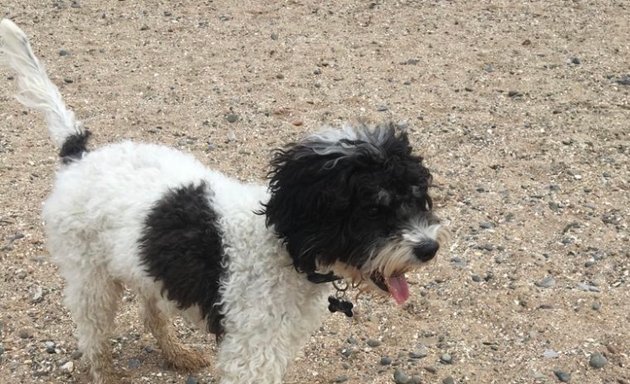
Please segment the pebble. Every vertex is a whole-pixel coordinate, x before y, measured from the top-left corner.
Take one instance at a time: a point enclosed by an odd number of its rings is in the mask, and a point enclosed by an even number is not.
[[[367,345],[370,347],[374,348],[379,346],[381,345],[381,341],[374,339],[368,339],[367,341]]]
[[[68,51],[64,49],[60,49],[58,52],[59,56],[67,56],[69,55],[69,51]]]
[[[34,292],[32,296],[31,301],[33,304],[40,303],[43,299],[44,293],[42,288],[40,287],[42,286],[37,286],[34,288]]]
[[[382,358],[381,356],[380,363],[382,365],[388,365],[392,364],[393,360],[389,357],[387,356],[383,356]]]
[[[238,115],[231,113],[229,114],[227,114],[225,118],[229,123],[233,123],[237,121],[238,119]]]
[[[130,369],[136,369],[140,367],[141,366],[141,362],[139,359],[135,358],[132,358],[128,360],[128,364],[127,364]]]
[[[585,283],[578,283],[577,288],[580,290],[590,292],[600,292],[600,289],[597,287],[593,285]]]
[[[23,339],[25,339],[33,337],[33,332],[31,329],[27,328],[23,328],[18,331],[18,336]]]
[[[384,105],[380,105],[382,106],[378,106],[377,109],[378,112],[384,112],[388,111],[388,107]]]
[[[490,222],[482,222],[479,224],[480,228],[485,229],[492,229],[494,226],[494,224]]]
[[[458,257],[454,257],[450,260],[456,268],[465,268],[467,264],[466,261]]]
[[[185,383],[186,384],[197,384],[199,383],[198,379],[191,375],[189,375],[186,380]]]
[[[348,381],[349,380],[348,376],[344,375],[342,375],[337,377],[332,381],[335,383],[343,383]]]
[[[72,352],[71,357],[74,360],[79,360],[82,356],[82,352],[78,350],[74,350],[76,351]]]
[[[423,346],[418,349],[419,350],[409,352],[409,357],[413,358],[414,359],[420,359],[424,358],[428,355],[428,351],[426,347]]]
[[[552,358],[556,358],[559,357],[559,353],[553,350],[549,349],[548,349],[543,352],[543,357],[548,359]]]
[[[625,75],[619,78],[620,79],[615,80],[616,83],[622,85],[630,85],[630,75]]]
[[[566,383],[570,382],[571,378],[571,377],[570,373],[565,372],[561,370],[554,370],[553,372],[558,379],[559,380]]]
[[[60,370],[63,372],[68,373],[70,373],[74,371],[74,363],[71,361],[69,361],[60,366]]]
[[[599,302],[594,302],[591,307],[593,310],[598,311],[601,309],[601,303]]]
[[[454,384],[455,382],[452,376],[447,376],[449,377],[444,378],[442,381],[443,384]]]
[[[349,348],[343,348],[341,352],[342,355],[347,358],[351,356],[353,352],[353,349]]]
[[[596,369],[600,369],[604,367],[607,363],[608,362],[606,358],[600,353],[599,352],[595,352],[590,356],[589,365],[594,368]]]
[[[556,281],[552,276],[548,276],[535,283],[536,286],[543,288],[550,288],[554,286],[556,282]]]
[[[47,341],[43,344],[45,344],[46,353],[53,354],[55,353],[56,345],[54,342],[50,341]]]
[[[0,344],[0,356],[2,356],[2,354],[3,354],[5,350],[2,344]]]
[[[393,375],[394,381],[396,384],[409,384],[410,380],[409,376],[406,375],[402,370],[397,368],[394,373]]]
[[[452,364],[452,357],[450,354],[446,353],[445,353],[440,356],[440,361],[445,364]]]
[[[522,93],[518,91],[513,90],[508,92],[508,97],[513,97],[511,98],[520,97],[524,95]]]
[[[575,57],[574,57],[572,58],[571,59],[571,63],[575,65],[577,65],[581,64],[581,60],[579,58]]]
[[[471,277],[474,282],[481,282],[482,280],[482,279],[479,275],[473,274],[475,275],[471,275],[473,276]]]

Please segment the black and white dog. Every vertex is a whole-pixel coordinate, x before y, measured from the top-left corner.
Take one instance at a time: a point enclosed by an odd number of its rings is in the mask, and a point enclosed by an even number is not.
[[[413,154],[407,135],[391,126],[352,126],[325,130],[274,153],[268,185],[244,184],[209,169],[189,155],[164,146],[125,142],[87,151],[88,133],[64,104],[60,94],[33,53],[26,35],[10,20],[0,22],[0,52],[2,61],[17,73],[20,103],[44,112],[52,140],[60,149],[61,164],[52,193],[44,205],[43,214],[50,252],[66,282],[64,299],[76,323],[79,344],[96,383],[116,383],[108,337],[124,285],[136,292],[144,311],[144,323],[155,337],[165,357],[176,369],[195,370],[207,364],[205,356],[180,344],[169,323],[170,315],[179,314],[221,337],[217,361],[222,384],[280,384],[287,366],[324,317],[330,285],[315,283],[342,278],[392,297],[400,305],[410,297],[405,273],[435,257],[443,233],[428,193],[432,177],[419,156]]]

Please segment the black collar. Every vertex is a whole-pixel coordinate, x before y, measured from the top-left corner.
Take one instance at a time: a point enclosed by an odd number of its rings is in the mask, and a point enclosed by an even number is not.
[[[332,272],[330,272],[326,274],[322,274],[313,272],[307,275],[307,279],[311,282],[316,284],[327,283],[339,280],[342,278],[338,276],[337,276]]]

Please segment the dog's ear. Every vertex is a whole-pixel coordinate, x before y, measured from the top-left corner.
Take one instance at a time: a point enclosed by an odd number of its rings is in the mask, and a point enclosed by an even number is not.
[[[339,190],[339,188],[347,189],[347,185],[344,181],[350,176],[344,173],[350,169],[336,166],[342,155],[338,153],[318,154],[316,143],[304,141],[275,152],[271,164],[272,168],[269,174],[270,183],[269,188],[271,195],[269,201],[263,205],[267,226],[271,227],[285,243],[296,267],[299,271],[308,273],[315,272],[318,255],[317,250],[322,248],[315,243],[321,238],[321,223],[329,222],[331,226],[326,229],[333,232],[338,220],[334,219],[334,213],[343,209],[348,202],[348,190]]]

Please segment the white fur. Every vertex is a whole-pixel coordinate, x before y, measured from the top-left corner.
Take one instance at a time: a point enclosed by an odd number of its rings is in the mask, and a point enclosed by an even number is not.
[[[52,193],[45,203],[43,213],[50,252],[66,281],[65,301],[76,323],[79,346],[90,365],[95,383],[117,383],[113,373],[108,337],[124,285],[137,292],[144,309],[146,326],[153,332],[165,353],[186,366],[195,367],[202,361],[172,338],[164,319],[166,314],[178,312],[176,304],[161,295],[161,284],[148,275],[141,263],[139,245],[145,218],[155,202],[173,187],[206,182],[214,192],[209,202],[218,215],[228,258],[226,277],[221,282],[225,334],[217,358],[222,384],[280,384],[287,366],[312,332],[319,326],[325,313],[327,286],[312,284],[293,267],[292,260],[276,235],[266,227],[264,217],[254,214],[268,198],[265,186],[244,184],[206,168],[191,156],[163,146],[125,142],[103,147],[87,154],[79,161],[71,162],[59,170]],[[2,61],[17,72],[20,102],[45,113],[51,137],[61,147],[67,137],[82,132],[81,126],[64,104],[58,90],[50,81],[31,49],[26,35],[10,20],[0,22],[0,34]],[[180,313],[199,323],[199,311],[193,307]]]
[[[217,357],[223,384],[280,383],[286,367],[309,336],[320,325],[326,310],[325,298],[328,288],[310,283],[293,268],[291,259],[278,239],[265,225],[264,218],[253,213],[267,197],[265,187],[240,183],[207,169],[191,156],[166,147],[126,142],[101,148],[59,171],[53,192],[44,206],[44,219],[51,253],[67,283],[66,303],[72,311],[78,326],[78,335],[83,350],[88,350],[107,333],[111,318],[95,319],[94,314],[112,314],[114,309],[115,282],[120,282],[137,292],[145,300],[165,300],[160,294],[160,286],[145,271],[139,258],[138,243],[145,218],[153,204],[170,188],[204,180],[215,191],[212,206],[220,216],[220,223],[229,256],[228,275],[221,287],[225,314],[224,325],[226,333]],[[158,306],[171,312],[177,312],[174,303],[164,302]],[[108,286],[113,293],[100,298]],[[93,302],[86,306],[86,297]]]
[[[3,19],[0,23],[0,61],[16,71],[19,90],[16,98],[24,105],[44,112],[48,125],[50,137],[57,146],[61,147],[68,136],[84,132],[81,123],[76,120],[73,112],[66,107],[57,87],[50,81],[43,66],[33,53],[27,37],[21,29],[8,19]]]

